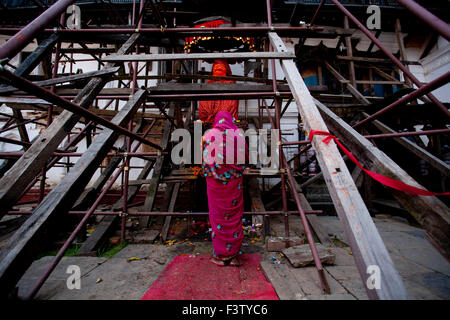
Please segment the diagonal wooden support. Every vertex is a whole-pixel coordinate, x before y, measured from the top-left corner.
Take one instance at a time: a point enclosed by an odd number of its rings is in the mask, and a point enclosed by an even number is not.
[[[105,128],[95,139],[76,164],[61,181],[44,199],[35,209],[30,217],[16,232],[10,239],[3,249],[0,260],[0,296],[6,296],[14,287],[17,282],[32,262],[42,245],[51,239],[49,235],[55,228],[65,212],[69,211],[83,190],[119,135],[118,132]],[[139,90],[120,111],[112,121],[119,126],[127,123],[131,117],[146,98],[146,90]]]
[[[449,167],[445,162],[439,159],[427,151],[416,144],[410,141],[404,137],[394,137],[393,140],[400,144],[412,152],[417,156],[425,161],[435,168],[443,173],[444,175],[449,176],[450,172]],[[370,103],[354,86],[347,82],[346,81],[345,85],[352,95],[364,105],[370,105]],[[373,120],[372,124],[384,133],[394,133],[394,130],[393,130],[381,122],[377,120]],[[325,65],[330,72],[340,81],[347,80],[325,60]],[[369,116],[367,113],[363,113],[363,116],[367,118]],[[388,101],[391,99],[389,97]]]
[[[251,211],[258,212],[262,212],[266,211],[264,204],[261,197],[261,192],[258,181],[257,177],[250,177],[246,179],[247,185],[247,190],[250,198],[251,204]],[[267,215],[252,215],[252,224],[255,225],[261,224],[263,226],[262,235],[265,237],[270,235],[270,217]]]
[[[91,255],[96,252],[97,249],[100,248],[106,237],[115,225],[119,217],[115,215],[109,215],[104,217],[94,231],[90,236],[82,245],[78,251],[78,255]],[[142,185],[143,184],[137,185],[129,186],[127,195],[127,203],[131,203],[135,197],[138,193]],[[139,174],[138,179],[145,179],[153,167],[154,163],[153,161],[149,161],[144,167]],[[112,210],[114,211],[121,210],[123,206],[123,196],[113,205]]]
[[[415,143],[404,137],[393,137],[393,140],[412,152],[418,157],[425,161],[429,164],[434,168],[438,170],[443,174],[448,177],[450,177],[450,166],[446,163],[426,150],[421,147]],[[383,123],[378,120],[375,120],[371,122],[375,127],[383,133],[397,133],[395,131]],[[361,114],[366,117],[370,116],[364,112]]]
[[[168,200],[161,205],[160,211],[164,212],[165,211],[169,212],[173,212],[176,202],[180,188],[181,184],[182,183],[178,182],[174,184],[168,184],[166,189],[166,193],[164,198]],[[161,239],[164,243],[166,241],[171,221],[172,216],[166,216],[165,219],[163,226],[161,229]]]
[[[407,294],[402,281],[376,228],[368,211],[334,142],[327,144],[322,142],[323,137],[315,136],[312,142],[314,148],[328,188],[337,212],[351,246],[357,267],[370,299],[407,299]],[[293,60],[282,60],[281,65],[296,102],[307,131],[315,130],[328,131],[324,122]],[[380,271],[380,289],[370,288],[366,285],[369,277],[368,268],[375,265]],[[286,52],[287,50],[282,40],[276,33],[270,32],[269,38],[275,51]]]
[[[29,55],[17,68],[14,73],[19,76],[23,76],[27,75],[40,63],[44,56],[45,56],[49,53],[61,36],[54,34],[45,40],[36,48],[34,52]],[[30,142],[27,131],[25,125],[18,126],[19,133],[22,141],[26,142]],[[16,109],[12,109],[14,116],[18,124],[24,121],[21,111]],[[27,150],[27,146],[24,150]]]
[[[85,73],[67,76],[59,77],[51,79],[32,82],[35,84],[44,87],[63,83],[68,82],[74,82],[95,77],[107,75],[111,75],[115,73],[119,70],[119,67],[112,68],[102,69],[98,71],[87,72]],[[0,94],[11,93],[20,90],[12,86],[8,86],[0,88]]]
[[[320,242],[325,246],[329,247],[334,246],[328,234],[317,217],[316,215],[310,215],[312,214],[306,216],[308,222],[315,233]],[[294,185],[295,189],[299,195],[299,197],[302,207],[306,210],[313,210],[302,190],[299,184],[294,180]]]
[[[152,211],[155,202],[159,184],[161,179],[162,169],[165,159],[165,155],[159,155],[155,163],[153,173],[148,189],[144,206],[144,212],[148,212]],[[161,143],[161,147],[165,150],[168,144],[171,135],[172,123],[167,119],[164,129],[164,134]],[[146,228],[149,224],[150,216],[144,216],[140,218],[140,225]],[[174,104],[171,104],[169,111],[169,117],[174,117]]]
[[[367,169],[414,186],[420,188],[424,188],[419,184],[403,170],[391,159],[384,153],[374,146],[365,138],[322,104],[316,100],[317,105],[326,122],[335,135],[340,139]],[[423,226],[432,242],[444,255],[450,253],[450,209],[441,201],[436,197],[432,197],[418,196],[394,190],[392,190],[392,194],[401,205]]]
[[[38,138],[35,142],[2,178],[0,181],[0,218],[17,202],[22,190],[24,190],[41,169],[66,136],[80,119],[80,115],[64,110]],[[90,106],[99,92],[107,82],[107,77],[94,77],[89,82],[73,101],[75,103],[86,109]],[[139,34],[133,34],[117,52],[124,54],[132,49],[139,37]],[[111,68],[115,66],[114,64],[106,64],[104,68]]]

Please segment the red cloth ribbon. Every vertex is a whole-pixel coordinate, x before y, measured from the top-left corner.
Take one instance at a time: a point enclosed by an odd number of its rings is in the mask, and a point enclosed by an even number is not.
[[[418,188],[404,183],[400,181],[392,179],[387,177],[368,170],[362,167],[358,160],[354,157],[352,153],[342,145],[336,137],[325,131],[311,130],[309,137],[311,143],[314,135],[322,135],[327,136],[321,141],[327,144],[332,140],[336,141],[335,142],[348,157],[351,160],[361,169],[374,179],[384,185],[397,190],[416,195],[429,196],[435,196],[450,195],[450,192],[439,193],[431,192],[427,190]]]

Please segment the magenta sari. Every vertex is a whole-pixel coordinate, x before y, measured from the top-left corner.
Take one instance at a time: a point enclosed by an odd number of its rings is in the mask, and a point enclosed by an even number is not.
[[[213,256],[219,260],[227,260],[231,259],[240,253],[241,245],[244,237],[242,225],[242,218],[244,209],[243,194],[243,179],[242,174],[245,168],[244,164],[247,152],[244,135],[239,131],[234,119],[230,113],[226,111],[221,111],[216,114],[213,126],[203,137],[203,171],[206,178],[209,214],[212,230]]]

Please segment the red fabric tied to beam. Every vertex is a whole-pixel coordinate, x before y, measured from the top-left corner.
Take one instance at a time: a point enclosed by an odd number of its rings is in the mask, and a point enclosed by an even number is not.
[[[209,100],[207,101],[199,101],[199,118],[202,122],[206,122],[213,123],[216,114],[220,111],[227,111],[236,119],[238,119],[238,112],[239,100]],[[214,76],[224,76],[231,75],[231,70],[228,63],[224,60],[220,59],[216,59],[214,62],[212,71]],[[235,83],[235,81],[223,80],[216,81],[214,80],[208,80],[207,83]]]
[[[311,143],[314,135],[322,135],[327,136],[321,141],[328,144],[332,139],[348,157],[351,161],[355,163],[357,166],[374,179],[384,185],[397,190],[407,193],[424,196],[437,196],[450,195],[450,192],[439,193],[431,192],[427,190],[418,188],[404,183],[400,181],[381,175],[363,168],[359,161],[355,158],[351,152],[342,145],[336,137],[325,131],[311,130],[309,137]]]

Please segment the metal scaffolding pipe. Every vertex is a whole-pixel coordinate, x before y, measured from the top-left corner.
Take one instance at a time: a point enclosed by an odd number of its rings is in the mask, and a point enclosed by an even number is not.
[[[66,8],[74,2],[74,0],[59,0],[40,15],[35,19],[23,28],[6,42],[5,44],[0,47],[0,59],[8,58],[12,58],[24,48],[25,48],[32,39],[45,27],[51,22],[65,12]]]
[[[444,21],[440,19],[436,16],[414,1],[410,0],[397,0],[400,4],[426,23],[438,33],[448,41],[450,41],[450,26]]]

